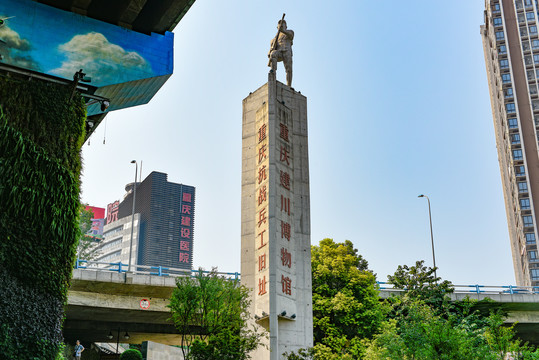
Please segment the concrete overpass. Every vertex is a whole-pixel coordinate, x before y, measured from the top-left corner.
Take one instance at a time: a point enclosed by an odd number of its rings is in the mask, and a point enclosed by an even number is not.
[[[101,342],[116,342],[120,329],[120,343],[134,343],[139,344],[146,340],[171,345],[179,344],[180,335],[170,319],[170,313],[167,306],[175,284],[175,276],[162,276],[160,268],[153,276],[148,273],[129,273],[121,268],[116,270],[78,268],[74,269],[70,288],[63,331],[67,343],[73,343],[78,339],[84,343]],[[477,285],[455,286],[455,292],[449,295],[453,301],[462,300],[467,297],[478,300],[492,299],[491,301],[477,303],[475,308],[485,313],[495,309],[501,309],[508,314],[507,324],[517,323],[515,328],[520,338],[539,347],[539,293],[526,289],[510,286],[487,287]],[[402,290],[392,289],[390,284],[380,283],[380,298],[386,298],[401,294]],[[239,277],[239,273],[221,273],[228,276]],[[127,331],[130,339],[122,337]],[[113,340],[108,337],[112,332]]]
[[[120,330],[120,343],[140,343],[144,341],[153,341],[165,344],[179,344],[179,334],[173,325],[168,307],[169,299],[175,286],[175,278],[173,277],[91,270],[75,269],[68,295],[68,300],[63,330],[66,341],[72,344],[78,339],[85,343],[98,342],[116,342],[119,328]],[[130,339],[124,339],[125,331],[129,333]],[[109,333],[113,334],[113,340],[108,338]]]

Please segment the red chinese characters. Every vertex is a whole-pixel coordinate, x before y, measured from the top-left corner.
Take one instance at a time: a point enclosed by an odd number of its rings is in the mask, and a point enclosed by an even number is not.
[[[292,262],[291,254],[287,249],[283,248],[281,248],[281,261],[282,265],[286,267],[291,268]]]
[[[263,230],[258,234],[260,237],[260,246],[257,248],[260,249],[266,245],[267,243],[264,242],[264,234],[266,231],[265,229]]]
[[[281,238],[285,238],[288,240],[290,240],[291,232],[291,228],[290,224],[281,220]]]
[[[282,282],[282,293],[289,295],[293,294],[292,293],[292,282],[290,278],[283,275],[282,276],[281,280]]]
[[[266,215],[266,208],[262,208],[259,213],[258,222],[258,227],[259,227],[263,224],[265,224],[267,220]]]
[[[279,124],[280,128],[280,138],[287,142],[289,142],[289,134],[288,127],[284,124],[281,123]]]
[[[261,182],[267,179],[266,166],[265,164],[258,169],[258,184],[261,184]]]
[[[288,190],[290,190],[290,177],[289,173],[281,170],[280,173],[280,185],[284,188]]]
[[[190,263],[191,251],[192,229],[193,196],[193,194],[186,192],[182,192],[181,196],[181,200],[180,231],[180,236],[181,240],[179,242],[180,253],[179,254],[179,263]]]
[[[259,278],[258,291],[258,295],[262,295],[266,294],[266,276],[261,277],[263,278]]]
[[[258,143],[259,143],[266,139],[267,124],[262,124],[258,131]]]
[[[264,160],[267,158],[266,149],[267,151],[266,145],[264,144],[259,148],[258,153],[258,162],[259,164]]]
[[[257,200],[259,206],[263,203],[267,201],[267,187],[268,186],[264,185],[259,188]]]
[[[179,262],[182,263],[189,263],[189,253],[186,253],[180,252],[179,257]]]
[[[188,228],[181,228],[181,231],[180,236],[183,238],[190,238],[190,229]]]
[[[182,214],[191,214],[191,205],[182,204],[182,211],[181,209]]]
[[[191,224],[191,218],[187,216],[181,216],[181,225],[184,226],[190,226]]]
[[[266,269],[266,254],[264,253],[258,257],[258,271],[262,271],[262,270]]]
[[[281,195],[281,212],[288,213],[286,214],[290,215],[290,198],[284,197],[286,196]]]

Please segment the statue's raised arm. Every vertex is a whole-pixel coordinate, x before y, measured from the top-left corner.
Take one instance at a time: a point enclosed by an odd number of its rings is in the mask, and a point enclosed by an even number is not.
[[[293,31],[288,29],[286,22],[284,19],[285,14],[283,14],[283,18],[278,23],[278,31],[276,37],[272,39],[270,50],[268,54],[269,60],[268,64],[274,72],[277,70],[277,62],[283,62],[285,68],[286,74],[287,85],[291,87],[292,81],[292,47],[294,35]]]

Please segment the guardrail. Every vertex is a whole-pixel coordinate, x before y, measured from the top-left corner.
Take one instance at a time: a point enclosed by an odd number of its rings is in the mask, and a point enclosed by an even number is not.
[[[194,277],[200,270],[188,270],[175,268],[171,268],[159,266],[131,265],[132,270],[128,273],[137,274],[159,276],[169,276],[174,277],[189,276]],[[114,263],[77,259],[75,265],[74,269],[83,269],[93,271],[101,271],[123,273],[127,273],[128,271],[128,264],[124,264],[120,262]],[[240,273],[236,272],[232,273],[228,272],[216,272],[217,275],[236,280],[240,280]],[[202,271],[204,275],[212,272],[210,271]]]
[[[530,287],[510,285],[504,286],[494,285],[496,286],[484,285],[479,285],[452,285],[455,293],[464,293],[487,294],[539,294],[539,286],[530,286]],[[398,292],[403,292],[403,289],[398,289],[393,287],[393,284],[386,282],[377,282],[380,290],[384,290]]]

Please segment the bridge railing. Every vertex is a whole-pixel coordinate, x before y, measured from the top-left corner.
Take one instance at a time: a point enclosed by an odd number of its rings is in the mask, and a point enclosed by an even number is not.
[[[161,276],[168,276],[175,277],[190,276],[194,277],[200,270],[188,270],[176,268],[172,268],[159,266],[131,265],[131,271],[128,272],[134,274]],[[120,262],[114,263],[77,259],[75,265],[74,269],[82,269],[92,271],[116,272],[119,273],[127,273],[129,266]],[[240,273],[236,272],[232,273],[228,272],[216,272],[217,275],[236,280],[240,280]],[[202,271],[204,275],[212,272],[209,271]]]
[[[497,285],[493,286],[489,285],[479,285],[452,285],[454,289],[454,293],[496,294],[539,294],[539,286],[517,286],[513,285],[501,286]],[[380,290],[392,291],[397,292],[403,292],[404,290],[395,288],[392,283],[384,282],[377,282]]]

